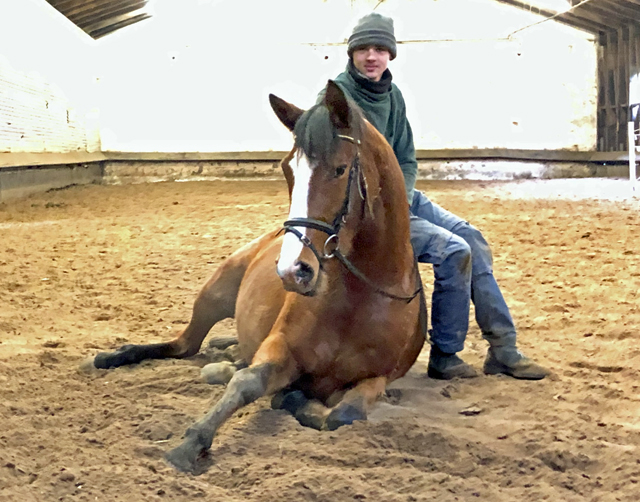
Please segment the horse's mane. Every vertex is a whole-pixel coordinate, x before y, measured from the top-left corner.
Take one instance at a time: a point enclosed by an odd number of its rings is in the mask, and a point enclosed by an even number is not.
[[[294,128],[295,146],[303,151],[306,156],[322,163],[328,162],[331,154],[334,150],[334,140],[339,133],[337,129],[330,119],[329,110],[322,101],[308,110],[298,120]],[[364,115],[355,102],[348,98],[351,129],[350,135],[357,139],[361,139],[364,129]]]

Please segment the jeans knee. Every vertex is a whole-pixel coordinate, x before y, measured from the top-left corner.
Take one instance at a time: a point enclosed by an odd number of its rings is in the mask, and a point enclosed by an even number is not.
[[[470,247],[473,261],[474,270],[474,274],[478,274],[484,272],[491,272],[492,268],[492,253],[488,243],[480,230],[465,221],[454,229],[454,233],[464,239]]]
[[[471,276],[472,266],[472,251],[468,245],[465,247],[463,247],[451,255],[448,259],[455,268],[457,272],[464,277]]]
[[[467,244],[460,246],[456,251],[449,254],[445,260],[438,266],[434,266],[434,270],[436,278],[435,287],[438,290],[456,290],[465,291],[470,287],[472,272],[472,254]]]

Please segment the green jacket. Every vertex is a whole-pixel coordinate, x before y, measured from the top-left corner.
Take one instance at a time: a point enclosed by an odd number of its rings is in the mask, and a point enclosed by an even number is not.
[[[346,70],[337,76],[334,81],[360,106],[366,117],[387,140],[394,152],[404,175],[406,192],[409,204],[412,202],[417,174],[417,164],[412,132],[406,113],[406,106],[401,92],[397,86],[391,82],[391,73],[387,70],[383,76],[380,83],[370,82],[364,76],[360,76],[350,61]],[[318,102],[324,97],[324,89],[319,95]]]

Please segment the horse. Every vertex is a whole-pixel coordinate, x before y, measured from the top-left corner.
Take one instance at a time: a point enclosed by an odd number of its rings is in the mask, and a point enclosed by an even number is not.
[[[270,94],[269,101],[277,117],[294,135],[294,147],[280,163],[289,189],[289,215],[282,228],[268,233],[241,248],[224,261],[196,297],[189,325],[171,342],[142,345],[127,345],[114,352],[96,354],[92,365],[106,369],[151,358],[183,358],[195,355],[215,322],[235,316],[240,351],[247,364],[233,374],[221,398],[207,414],[186,431],[182,444],[167,453],[165,458],[180,471],[195,473],[198,459],[211,447],[216,430],[237,410],[263,396],[274,395],[272,406],[289,410],[302,424],[329,430],[367,418],[367,411],[383,393],[388,383],[404,375],[415,362],[425,342],[426,306],[419,273],[410,242],[409,217],[402,172],[391,147],[335,82],[329,80],[323,101],[306,111]]]

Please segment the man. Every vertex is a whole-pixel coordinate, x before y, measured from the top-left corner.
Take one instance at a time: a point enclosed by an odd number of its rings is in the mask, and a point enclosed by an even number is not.
[[[490,344],[483,370],[487,374],[506,374],[516,378],[537,380],[544,378],[549,372],[519,352],[516,346],[516,330],[508,308],[493,275],[491,250],[481,233],[468,223],[432,202],[421,192],[414,188],[417,175],[417,164],[411,128],[407,119],[404,100],[387,67],[389,62],[396,57],[396,42],[392,19],[374,12],[360,19],[348,41],[349,62],[346,70],[334,80],[363,110],[367,118],[385,137],[392,147],[403,172],[410,210],[411,242],[418,261],[433,264],[435,280],[432,301],[432,328],[430,335],[432,345],[427,374],[436,379],[468,378],[477,376],[477,371],[455,354],[463,349],[468,329],[470,301],[474,302],[477,322],[484,337]]]

